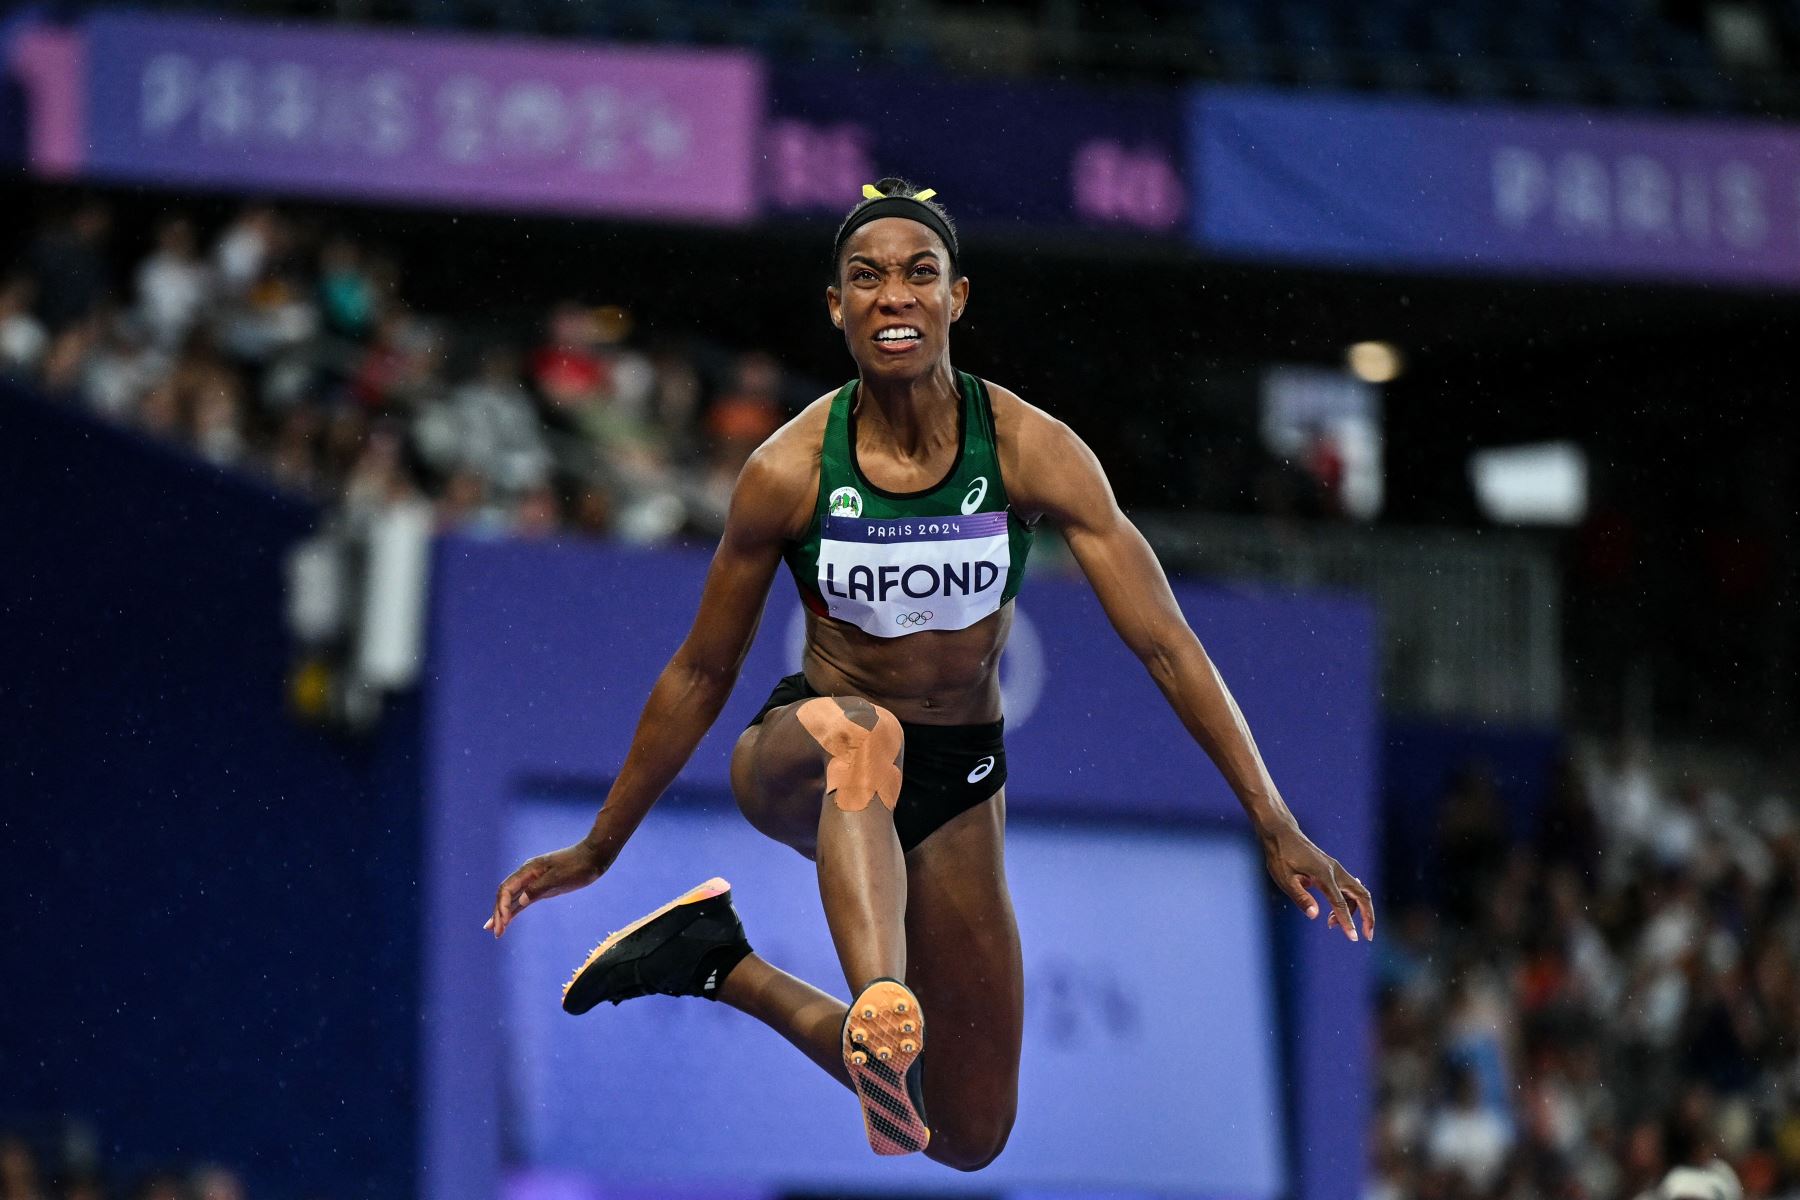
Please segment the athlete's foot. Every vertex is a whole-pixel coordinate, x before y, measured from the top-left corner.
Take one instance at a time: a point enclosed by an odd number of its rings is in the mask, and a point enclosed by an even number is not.
[[[576,971],[563,990],[562,1008],[572,1014],[582,1014],[605,1000],[615,1004],[644,995],[699,996],[715,1000],[722,980],[751,950],[731,901],[729,883],[716,877],[607,937]]]
[[[862,1107],[866,1132],[872,1149],[880,1155],[898,1155],[923,1151],[930,1139],[924,1108],[921,1077],[925,1027],[917,997],[901,983],[887,978],[871,983],[851,1004],[843,1025],[842,1050],[845,1068]]]

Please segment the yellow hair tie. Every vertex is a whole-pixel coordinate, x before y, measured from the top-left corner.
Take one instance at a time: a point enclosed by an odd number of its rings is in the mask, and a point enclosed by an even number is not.
[[[880,191],[875,184],[865,184],[861,187],[861,193],[864,198],[872,200],[884,198],[885,194]],[[922,202],[928,201],[937,194],[934,189],[925,189],[914,194],[910,198]]]

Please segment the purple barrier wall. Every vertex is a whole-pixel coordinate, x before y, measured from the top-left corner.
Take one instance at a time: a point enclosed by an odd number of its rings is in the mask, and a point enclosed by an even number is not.
[[[425,1023],[424,1194],[435,1199],[494,1196],[500,1159],[501,953],[480,929],[499,879],[510,867],[504,803],[528,779],[606,780],[615,771],[650,683],[686,630],[705,570],[706,555],[450,539],[439,546],[435,569],[426,747],[430,869]],[[1142,669],[1113,637],[1085,584],[1040,572],[1028,583],[1003,673],[1009,712],[1009,802],[1022,817],[1076,812],[1119,819],[1242,824],[1237,805],[1171,716]],[[1375,682],[1370,614],[1360,603],[1181,589],[1183,608],[1231,682],[1293,807],[1316,838],[1377,887],[1373,832]],[[1276,989],[1294,1016],[1284,1035],[1294,1194],[1309,1200],[1338,1200],[1361,1179],[1368,1104],[1368,953],[1281,907],[1276,918]],[[787,583],[781,582],[727,711],[682,778],[685,787],[721,789],[729,745],[776,678],[792,669],[796,606]]]
[[[0,874],[13,889],[0,951],[0,1128],[44,1129],[63,1116],[92,1126],[109,1173],[209,1158],[232,1166],[259,1200],[412,1195],[417,1190],[418,1016],[422,984],[419,705],[402,698],[369,740],[352,743],[294,721],[286,702],[292,647],[282,621],[285,552],[316,527],[319,511],[257,478],[213,467],[184,450],[95,418],[83,406],[0,381],[0,663]]]
[[[1193,236],[1213,250],[1326,263],[1706,281],[1800,283],[1800,134],[1773,124],[1656,120],[1579,112],[1464,107],[1433,103],[1202,88],[1192,94],[1188,130],[1197,173]]]
[[[752,165],[763,106],[761,62],[744,52],[651,50],[252,24],[101,13],[86,24],[88,168],[95,177],[431,203],[731,221],[750,217],[755,207]]]

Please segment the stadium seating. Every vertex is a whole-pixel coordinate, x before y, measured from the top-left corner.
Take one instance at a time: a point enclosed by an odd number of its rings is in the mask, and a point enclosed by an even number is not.
[[[1595,0],[1575,6],[1535,0],[1503,5],[1489,0],[1367,0],[1352,5],[1322,0],[1146,0],[1107,6],[1024,0],[972,9],[943,0],[916,0],[867,8],[831,0],[337,0],[165,0],[157,7],[408,23],[435,28],[703,45],[739,43],[780,58],[828,63],[867,62],[967,70],[981,67],[1140,80],[1187,79],[1435,93],[1463,98],[1675,108],[1701,112],[1790,111],[1796,98],[1777,70],[1800,44],[1800,0],[1778,0],[1764,11],[1741,8],[1686,25],[1637,0]],[[987,24],[1010,44],[1005,55],[968,55],[966,30]],[[108,0],[66,1],[48,7],[66,17]]]

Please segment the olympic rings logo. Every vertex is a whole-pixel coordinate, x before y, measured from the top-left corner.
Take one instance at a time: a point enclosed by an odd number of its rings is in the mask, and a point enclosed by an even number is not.
[[[896,615],[896,624],[903,626],[921,626],[931,621],[934,616],[933,611],[927,610],[922,612],[901,613]]]

